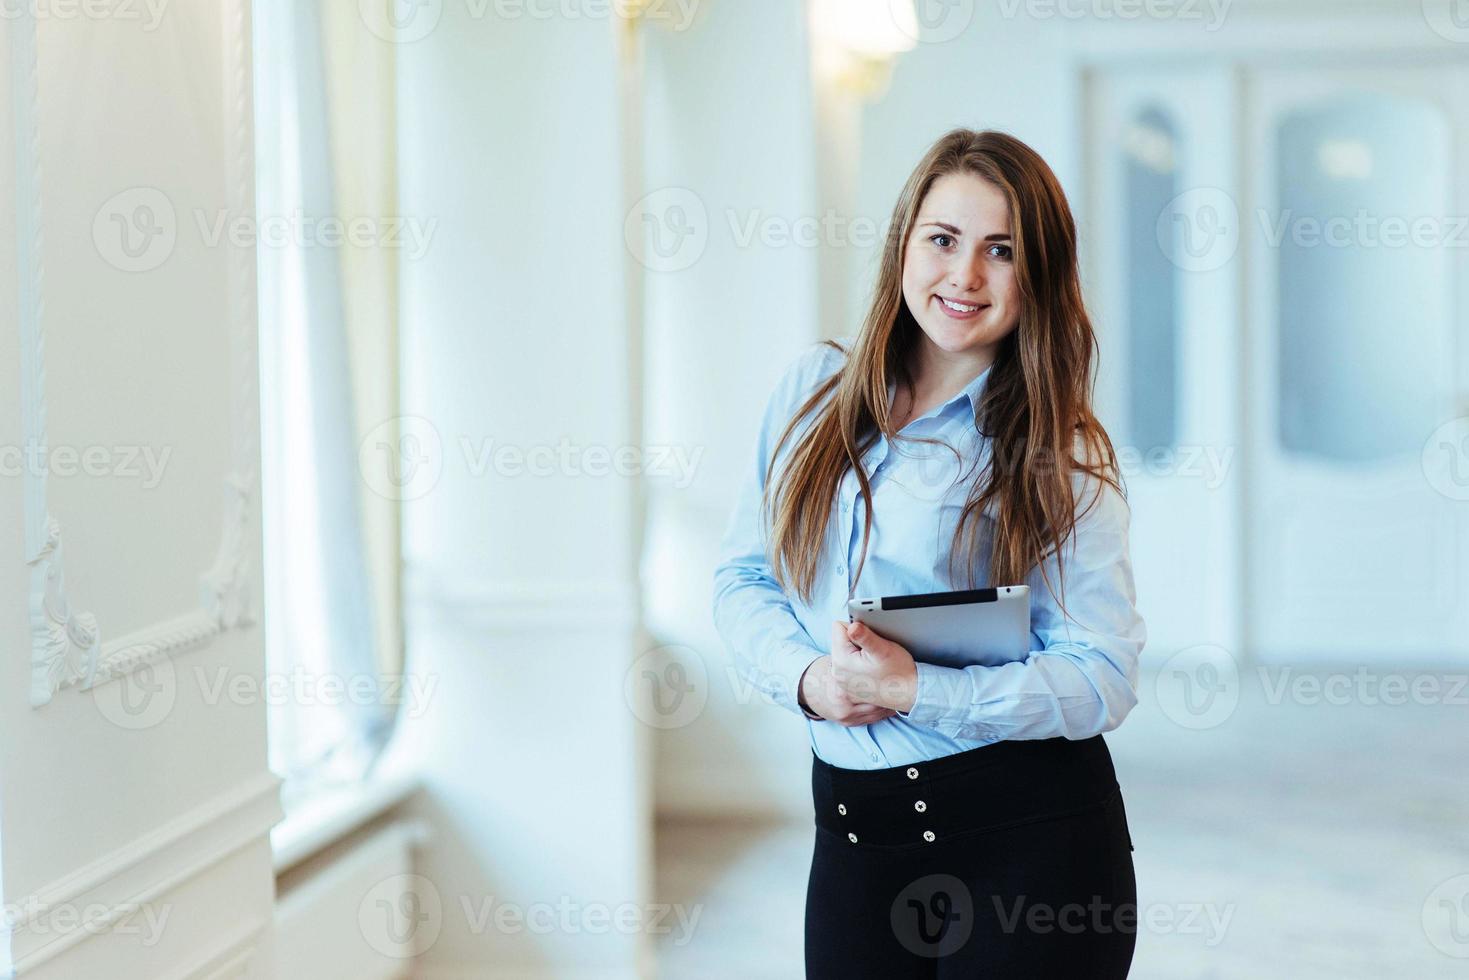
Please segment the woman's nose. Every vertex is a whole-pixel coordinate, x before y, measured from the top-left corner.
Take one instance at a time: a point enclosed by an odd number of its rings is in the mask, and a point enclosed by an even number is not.
[[[949,277],[951,286],[958,290],[969,291],[977,290],[983,287],[985,281],[984,277],[983,260],[981,256],[976,256],[968,260],[956,262],[951,268]]]

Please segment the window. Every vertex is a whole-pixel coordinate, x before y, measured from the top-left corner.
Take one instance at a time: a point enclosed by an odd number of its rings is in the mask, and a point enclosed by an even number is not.
[[[365,773],[389,733],[396,705],[384,703],[384,671],[399,669],[378,618],[396,619],[396,609],[381,602],[380,577],[397,574],[395,556],[373,568],[368,508],[382,504],[367,490],[358,468],[358,447],[363,426],[354,395],[353,364],[394,363],[359,347],[382,338],[350,317],[380,315],[379,305],[353,293],[378,270],[367,270],[345,243],[334,247],[318,230],[345,214],[384,213],[362,203],[360,167],[372,173],[375,146],[350,129],[351,113],[330,101],[333,92],[348,100],[371,98],[330,75],[358,63],[347,57],[326,58],[333,19],[316,2],[255,4],[256,151],[263,483],[267,664],[273,696],[268,699],[270,766],[286,779],[288,800],[324,783],[356,780]],[[338,138],[352,140],[353,180],[342,181],[331,154],[333,128]],[[394,377],[367,387],[393,391]]]

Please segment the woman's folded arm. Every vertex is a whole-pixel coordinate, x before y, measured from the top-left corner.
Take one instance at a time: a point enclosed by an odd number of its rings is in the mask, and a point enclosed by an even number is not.
[[[1038,739],[1056,737],[1081,739],[1116,728],[1137,702],[1138,661],[1146,639],[1146,626],[1138,611],[1128,545],[1129,515],[1125,499],[1112,486],[1092,481],[1085,500],[1100,487],[1101,497],[1081,518],[1066,546],[1064,597],[1070,617],[1064,617],[1036,569],[1027,579],[1031,589],[1031,632],[1041,643],[1025,660],[995,666],[945,667],[919,663],[915,703],[905,718],[945,734],[972,739]],[[1054,554],[1045,563],[1054,583],[1057,573]]]

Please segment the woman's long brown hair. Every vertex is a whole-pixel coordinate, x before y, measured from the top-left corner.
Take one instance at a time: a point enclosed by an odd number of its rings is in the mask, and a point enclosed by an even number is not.
[[[972,173],[996,186],[1007,198],[1021,311],[1017,327],[1002,341],[976,412],[975,425],[992,440],[990,460],[975,479],[959,519],[949,558],[951,573],[964,555],[965,583],[972,588],[983,542],[982,524],[994,518],[988,577],[991,585],[1020,584],[1035,566],[1065,613],[1065,606],[1042,562],[1054,552],[1064,592],[1063,547],[1078,521],[1072,476],[1080,470],[1122,492],[1114,447],[1090,408],[1097,341],[1081,295],[1074,220],[1058,180],[1043,159],[1026,144],[1003,132],[955,129],[938,140],[915,167],[895,205],[869,312],[842,368],[817,388],[788,423],[770,459],[761,510],[767,522],[772,569],[778,582],[809,603],[834,499],[846,469],[854,469],[861,489],[866,520],[856,578],[860,578],[874,517],[870,482],[859,461],[882,433],[892,444],[896,437],[887,400],[890,380],[912,387],[911,358],[921,331],[902,295],[902,274],[907,245],[925,195],[941,175]],[[835,396],[823,406],[792,451],[778,481],[772,482],[775,461],[800,422],[836,387]]]

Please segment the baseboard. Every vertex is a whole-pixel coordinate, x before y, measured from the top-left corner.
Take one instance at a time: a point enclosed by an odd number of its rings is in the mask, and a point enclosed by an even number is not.
[[[207,870],[237,850],[269,834],[271,827],[283,816],[279,798],[280,778],[267,771],[200,805],[105,856],[8,905],[13,908],[38,911],[20,916],[9,931],[13,971],[22,976],[107,926]],[[106,908],[107,916],[82,923],[71,921],[77,908]],[[8,937],[0,928],[0,942]]]

